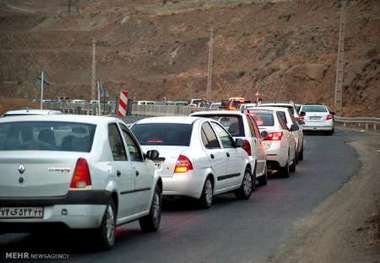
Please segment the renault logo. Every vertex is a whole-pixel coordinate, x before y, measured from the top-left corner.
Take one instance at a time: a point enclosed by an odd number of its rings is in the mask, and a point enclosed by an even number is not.
[[[18,168],[19,173],[22,174],[25,172],[25,168],[24,165],[20,164]]]

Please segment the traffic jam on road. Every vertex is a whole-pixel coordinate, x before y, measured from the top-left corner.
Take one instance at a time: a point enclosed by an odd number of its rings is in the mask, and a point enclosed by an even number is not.
[[[114,117],[58,114],[53,112],[26,114],[18,112],[0,118],[0,183],[0,234],[18,232],[33,232],[54,229],[84,230],[99,249],[109,249],[115,246],[117,227],[137,220],[143,232],[156,232],[160,226],[162,215],[163,199],[179,198],[196,200],[200,209],[211,208],[216,195],[233,192],[239,200],[248,200],[255,191],[256,187],[268,185],[268,175],[275,173],[284,178],[290,177],[304,158],[304,131],[309,130],[325,132],[332,135],[334,131],[334,114],[325,105],[313,104],[297,105],[290,103],[270,103],[232,104],[235,108],[217,106],[208,111],[193,112],[190,116],[177,116],[145,118],[128,125],[121,119]]]

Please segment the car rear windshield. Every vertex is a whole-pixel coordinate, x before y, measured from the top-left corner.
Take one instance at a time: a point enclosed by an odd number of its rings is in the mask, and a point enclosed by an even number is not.
[[[136,136],[139,141],[141,145],[154,145],[177,146],[189,146],[190,144],[192,129],[192,124],[164,123],[145,123],[143,124],[136,124],[132,126],[132,130]]]
[[[96,125],[79,123],[63,122],[51,122],[45,121],[41,122],[37,121],[26,121],[24,122],[12,122],[0,123],[0,151],[26,150],[49,151],[91,152]]]
[[[250,115],[254,118],[256,122],[259,127],[262,126],[274,126],[274,118],[272,113],[268,112],[261,112],[257,111],[259,112],[251,112]]]
[[[327,110],[325,106],[321,105],[307,105],[302,107],[301,111],[306,112],[327,112]]]
[[[266,104],[263,106],[271,107],[275,107],[288,108],[290,112],[290,114],[294,115],[294,110],[293,106],[289,105],[273,104]]]
[[[205,115],[196,115],[201,117],[210,118],[220,122],[229,133],[234,137],[244,137],[244,128],[242,118],[240,115],[217,115],[219,114],[212,115],[207,114]]]

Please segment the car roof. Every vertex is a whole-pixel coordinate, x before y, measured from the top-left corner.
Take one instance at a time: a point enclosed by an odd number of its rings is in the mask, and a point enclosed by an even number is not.
[[[270,105],[283,106],[290,107],[288,106],[294,107],[294,104],[290,103],[285,103],[277,102],[271,103],[267,102],[269,103],[262,103],[258,106],[264,106],[268,105],[268,106]]]
[[[38,115],[55,114],[62,114],[62,112],[57,110],[49,110],[31,109],[24,109],[20,110],[13,110],[5,112],[4,115],[22,115],[20,114],[29,115]]]
[[[269,109],[267,110],[278,111],[284,111],[289,112],[289,109],[286,107],[273,107],[267,106],[269,107],[265,106],[261,106],[257,108]]]
[[[238,111],[219,110],[218,110],[216,111],[200,111],[192,113],[191,116],[203,115],[233,115],[240,116],[244,115],[244,114]]]
[[[165,116],[163,117],[156,117],[146,118],[135,122],[135,124],[154,123],[170,123],[187,124],[191,124],[195,121],[202,118],[198,117],[184,116]]]
[[[93,124],[108,123],[112,121],[122,120],[119,119],[115,117],[104,116],[84,115],[74,115],[64,114],[60,114],[58,115],[28,115],[12,116],[8,116],[4,118],[0,118],[0,123],[11,122],[37,121],[44,121],[63,122],[67,122],[84,123]]]

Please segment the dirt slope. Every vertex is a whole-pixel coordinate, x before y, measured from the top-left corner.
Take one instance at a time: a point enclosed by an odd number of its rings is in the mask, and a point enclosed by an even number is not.
[[[292,99],[298,102],[322,102],[333,105],[338,27],[340,1],[324,0],[271,1],[233,0],[73,0],[69,14],[68,1],[50,0],[0,0],[0,96],[37,97],[38,91],[32,84],[41,69],[48,71],[52,84],[47,92],[48,97],[63,96],[89,98],[91,79],[91,38],[97,38],[97,78],[102,79],[114,96],[124,87],[135,97],[141,99],[160,99],[164,96],[170,99],[187,99],[204,96],[207,79],[207,59],[209,28],[215,27],[215,54],[213,99],[221,99],[229,96],[242,95],[252,99],[259,88],[265,100],[283,100]],[[347,9],[346,56],[344,91],[345,115],[361,115],[380,116],[379,100],[380,96],[380,2],[376,0],[351,1]]]

